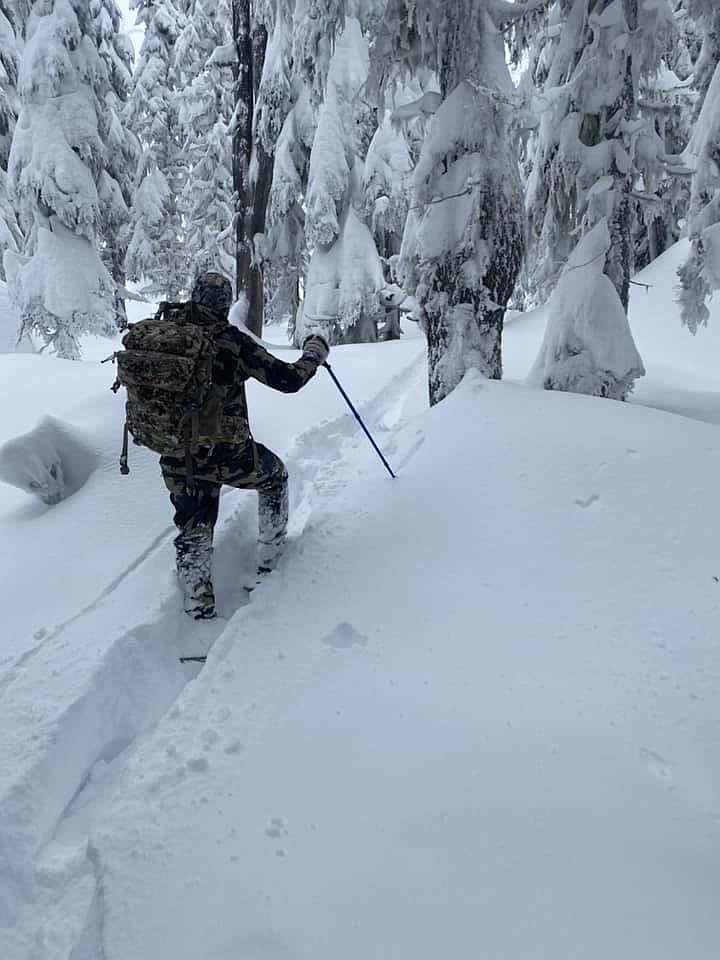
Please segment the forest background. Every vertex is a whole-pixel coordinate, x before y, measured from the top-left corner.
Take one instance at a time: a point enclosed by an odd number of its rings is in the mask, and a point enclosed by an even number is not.
[[[283,323],[295,343],[319,331],[333,344],[398,338],[403,311],[420,323],[428,340],[430,402],[444,398],[472,367],[494,380],[502,377],[502,331],[507,306],[523,309],[554,298],[545,339],[530,379],[543,387],[625,399],[644,370],[626,320],[631,277],[686,234],[692,249],[677,278],[682,320],[693,334],[708,321],[707,300],[720,282],[720,12],[711,0],[453,0],[125,0],[4,0],[0,4],[0,241],[11,349],[47,349],[61,357],[78,357],[84,333],[114,334],[126,324],[126,299],[181,300],[200,269],[218,269],[233,277],[251,329],[260,334],[266,323]]]

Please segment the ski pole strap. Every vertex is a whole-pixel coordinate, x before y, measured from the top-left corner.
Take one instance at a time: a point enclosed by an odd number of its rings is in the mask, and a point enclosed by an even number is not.
[[[331,377],[362,429],[390,475],[395,480],[396,476],[387,460],[372,436],[349,397],[343,388],[329,363],[326,360],[322,365],[327,369]]]

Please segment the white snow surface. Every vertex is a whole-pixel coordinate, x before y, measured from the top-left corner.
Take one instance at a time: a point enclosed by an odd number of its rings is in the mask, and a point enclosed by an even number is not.
[[[134,447],[129,478],[117,474],[123,401],[109,393],[110,367],[32,356],[0,355],[0,443],[26,432],[47,414],[94,448],[99,464],[77,493],[50,508],[0,485],[0,724],[0,956],[5,960],[186,960],[499,958],[715,960],[720,932],[720,762],[719,513],[714,508],[720,450],[720,309],[695,339],[682,327],[671,294],[682,244],[638,277],[652,288],[634,287],[631,326],[648,372],[630,404],[539,390],[523,385],[543,337],[544,312],[511,319],[505,336],[506,383],[485,382],[473,371],[445,402],[427,411],[423,340],[335,348],[330,361],[399,474],[388,478],[324,371],[297,396],[284,397],[253,383],[249,399],[255,435],[285,457],[291,476],[291,541],[279,568],[244,607],[241,586],[253,566],[254,495],[231,491],[222,500],[215,563],[220,619],[199,625],[183,617],[173,575],[171,511],[154,457]],[[206,667],[180,666],[176,656],[208,650]]]

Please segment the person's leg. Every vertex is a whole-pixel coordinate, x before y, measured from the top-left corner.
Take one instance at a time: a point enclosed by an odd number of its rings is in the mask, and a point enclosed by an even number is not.
[[[170,473],[164,467],[163,476],[175,510],[174,522],[179,531],[175,540],[177,571],[179,581],[183,591],[185,612],[197,619],[209,619],[215,615],[215,601],[212,583],[212,548],[213,532],[218,514],[220,489],[219,485],[195,478],[192,489],[188,489],[186,478],[181,474]]]
[[[278,456],[262,445],[251,441],[226,457],[221,482],[242,489],[253,489],[258,491],[259,498],[258,511],[258,574],[269,573],[277,564],[286,539],[288,519],[288,475],[284,464]]]
[[[289,511],[288,474],[283,462],[273,453],[262,445],[257,445],[263,480],[257,489],[259,497],[258,510],[258,574],[263,575],[272,571],[277,565],[286,541]]]

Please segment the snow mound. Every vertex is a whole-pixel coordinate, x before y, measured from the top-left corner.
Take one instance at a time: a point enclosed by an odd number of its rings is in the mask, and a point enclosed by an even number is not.
[[[48,415],[29,432],[6,442],[0,449],[0,480],[35,496],[48,505],[54,505],[74,494],[83,487],[98,464],[98,454],[67,424]]]
[[[603,272],[606,255],[611,244],[607,222],[603,219],[578,244],[559,281],[548,306],[549,322],[538,358],[528,377],[528,385],[623,400],[632,389],[635,379],[644,375],[644,368],[631,334],[627,318],[614,286]]]

